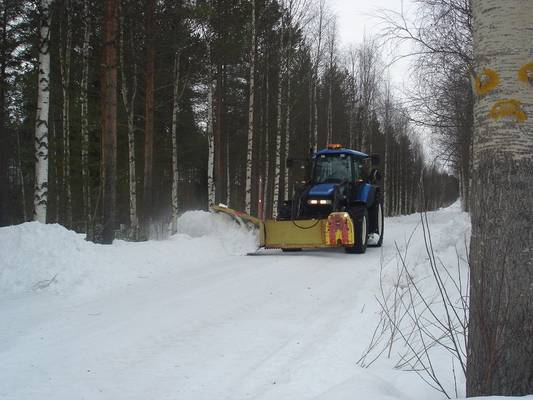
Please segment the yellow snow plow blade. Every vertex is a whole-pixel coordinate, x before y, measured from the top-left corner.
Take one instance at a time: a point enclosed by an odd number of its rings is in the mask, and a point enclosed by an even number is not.
[[[259,231],[260,247],[288,249],[297,248],[325,248],[330,247],[353,246],[355,242],[355,235],[353,223],[348,214],[344,212],[338,212],[332,213],[325,219],[296,220],[284,221],[268,220],[264,221],[239,211],[234,210],[222,205],[214,206],[210,208],[215,212],[219,212],[227,214],[231,216],[238,221],[250,223],[256,226]]]

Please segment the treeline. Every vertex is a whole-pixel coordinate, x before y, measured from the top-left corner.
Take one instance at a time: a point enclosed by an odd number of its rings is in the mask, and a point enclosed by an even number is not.
[[[0,226],[30,220],[33,214],[89,234],[96,241],[101,227],[122,231],[122,235],[136,239],[174,230],[177,214],[191,208],[206,208],[209,203],[219,202],[256,214],[261,200],[267,217],[276,216],[278,202],[290,197],[295,183],[304,177],[285,167],[285,158],[308,158],[310,151],[333,142],[381,156],[386,211],[390,216],[443,206],[457,198],[457,180],[428,163],[416,135],[412,116],[393,96],[377,42],[371,39],[345,50],[339,47],[334,14],[330,13],[324,0],[206,0],[202,1],[150,0],[39,0],[3,0],[1,14]]]
[[[463,209],[470,210],[471,198],[474,119],[474,95],[472,89],[472,77],[474,68],[473,45],[472,2],[468,0],[419,0],[416,4],[416,12],[409,13],[405,12],[383,11],[380,16],[384,27],[383,36],[392,42],[394,46],[407,42],[413,50],[411,57],[413,71],[417,83],[408,95],[409,100],[406,106],[411,111],[413,123],[431,131],[438,164],[447,166],[458,179]]]

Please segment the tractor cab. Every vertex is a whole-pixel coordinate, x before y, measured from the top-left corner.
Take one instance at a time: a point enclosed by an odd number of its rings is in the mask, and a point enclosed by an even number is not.
[[[295,219],[324,218],[332,212],[345,211],[356,203],[368,205],[374,201],[379,177],[377,170],[370,172],[371,164],[376,165],[379,161],[377,156],[371,157],[364,153],[344,148],[338,144],[331,144],[325,149],[317,152],[312,156],[310,173],[306,182],[295,190],[295,194],[292,200],[284,202],[280,208],[278,219]]]

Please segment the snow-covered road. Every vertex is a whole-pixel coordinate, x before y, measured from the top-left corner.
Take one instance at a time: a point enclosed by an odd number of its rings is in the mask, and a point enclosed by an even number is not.
[[[444,397],[423,383],[416,374],[393,369],[394,359],[383,359],[365,369],[355,364],[368,345],[378,320],[379,306],[375,298],[380,292],[380,271],[385,271],[382,282],[389,283],[386,270],[395,271],[398,260],[395,242],[402,251],[413,232],[407,258],[410,271],[421,278],[429,273],[418,215],[386,219],[385,244],[381,249],[370,247],[365,255],[349,255],[340,250],[287,253],[268,251],[252,257],[243,255],[254,248],[255,237],[222,217],[193,211],[180,218],[180,233],[167,241],[139,243],[118,242],[108,247],[94,245],[59,226],[46,226],[33,223],[0,229],[0,399],[259,399],[438,399]],[[469,226],[467,215],[455,206],[429,214],[435,251],[439,257],[453,266],[457,263],[456,251],[464,253]]]

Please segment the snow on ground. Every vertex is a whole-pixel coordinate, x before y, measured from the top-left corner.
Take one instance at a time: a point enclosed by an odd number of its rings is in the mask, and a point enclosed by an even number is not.
[[[370,247],[365,255],[347,255],[341,249],[284,254],[279,251],[260,251],[258,257],[244,255],[255,249],[256,237],[224,216],[197,211],[185,213],[179,220],[179,233],[168,240],[139,243],[115,242],[111,247],[84,242],[83,237],[59,226],[30,223],[0,229],[0,399],[29,399],[42,398],[65,399],[309,399],[332,400],[355,399],[442,399],[443,395],[428,387],[415,374],[393,368],[398,351],[394,348],[390,359],[383,358],[365,369],[356,364],[370,342],[373,330],[379,322],[380,275],[386,291],[395,286],[399,260],[396,244],[403,255],[407,246],[407,264],[411,275],[421,279],[430,274],[418,215],[386,219],[385,244],[381,249]],[[452,269],[457,263],[457,252],[464,257],[469,230],[468,216],[455,206],[428,214],[435,253]],[[444,374],[442,382],[451,383],[449,357],[436,352],[435,359]],[[432,291],[431,281],[427,280],[427,290]]]

